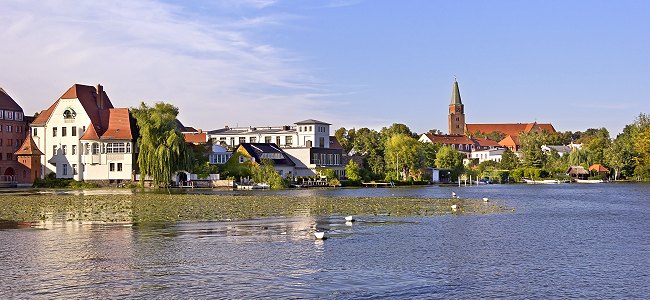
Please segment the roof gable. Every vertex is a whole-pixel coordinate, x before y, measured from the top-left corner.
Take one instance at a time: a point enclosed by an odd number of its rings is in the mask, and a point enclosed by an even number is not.
[[[4,90],[4,89],[0,88],[0,109],[4,109],[23,112],[23,110],[13,99],[12,97],[7,94]]]
[[[273,143],[241,143],[238,148],[237,151],[243,150],[254,159],[256,163],[261,164],[263,159],[267,158],[273,160],[275,166],[295,166],[295,164],[283,150]]]
[[[18,156],[37,156],[44,155],[42,151],[40,151],[34,141],[31,135],[27,135],[27,136],[22,145],[14,154]]]
[[[95,87],[78,84],[74,84],[46,110],[42,111],[32,123],[33,126],[45,125],[49,120],[53,112],[61,99],[78,99],[91,121],[96,124],[101,124],[100,117],[100,111],[113,108],[113,106],[108,96],[101,85]]]

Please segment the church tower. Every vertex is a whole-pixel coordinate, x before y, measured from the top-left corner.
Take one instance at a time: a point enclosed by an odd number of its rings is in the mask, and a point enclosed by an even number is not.
[[[465,121],[464,106],[461,101],[461,98],[459,90],[458,83],[455,78],[452,94],[451,102],[449,106],[448,125],[448,135],[464,135],[465,125]]]

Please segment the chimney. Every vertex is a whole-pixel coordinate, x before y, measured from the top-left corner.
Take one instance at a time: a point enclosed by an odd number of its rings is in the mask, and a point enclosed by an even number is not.
[[[99,109],[103,109],[104,107],[103,90],[103,86],[99,84],[97,86],[97,96],[96,98],[97,106]]]
[[[202,129],[199,128],[198,130],[198,134],[201,134],[203,132]]]

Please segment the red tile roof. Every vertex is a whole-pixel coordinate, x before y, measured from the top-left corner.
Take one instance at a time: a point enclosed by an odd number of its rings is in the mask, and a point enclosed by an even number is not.
[[[184,133],[184,138],[186,143],[206,143],[207,141],[207,134],[204,132],[199,132],[195,133]]]
[[[27,136],[21,147],[17,150],[14,154],[18,156],[44,155],[38,148],[32,138],[31,135],[27,135]]]
[[[534,122],[536,123],[523,123],[501,124],[465,124],[465,131],[471,134],[476,132],[489,133],[498,131],[508,135],[514,136],[518,136],[520,132],[540,131],[557,132],[551,124],[541,124]]]
[[[80,139],[81,140],[99,140],[99,136],[96,129],[94,128],[96,127],[92,122],[82,135]]]
[[[103,128],[107,128],[101,135],[100,139],[121,140],[129,140],[134,139],[131,132],[129,110],[126,108],[114,108],[110,109],[101,111],[103,116],[102,121],[106,122],[106,119],[108,124],[104,123]]]
[[[100,109],[97,99],[98,93],[96,87],[76,84],[71,87],[46,110],[42,111],[32,123],[33,126],[45,125],[49,119],[52,113],[57,106],[60,99],[78,99],[91,120],[92,123],[97,124],[101,124],[99,111],[101,110],[113,108],[113,106],[105,91],[102,90],[101,94],[102,104]],[[99,86],[100,90],[103,87]]]
[[[597,172],[609,172],[609,170],[600,164],[592,164],[594,165],[590,166],[588,170],[590,171],[595,170]]]
[[[427,138],[433,143],[438,143],[446,145],[462,145],[460,144],[468,145],[472,145],[475,143],[470,138],[464,135],[438,135],[430,133],[426,133]]]
[[[477,145],[481,147],[498,147],[500,146],[498,142],[489,139],[483,138],[473,138]]]
[[[497,143],[500,145],[504,147],[513,146],[519,146],[520,144],[520,142],[518,136],[513,136],[509,135]]]

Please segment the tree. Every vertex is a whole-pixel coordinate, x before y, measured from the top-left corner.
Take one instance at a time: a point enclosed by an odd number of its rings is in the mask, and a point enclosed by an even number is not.
[[[391,169],[393,164],[397,168],[399,173],[401,174],[402,180],[406,180],[412,171],[419,169],[423,166],[424,159],[424,155],[421,149],[422,143],[410,136],[402,133],[398,133],[390,137],[386,143],[385,150],[385,161],[392,165],[387,169]]]
[[[385,168],[384,159],[384,145],[379,141],[381,140],[380,135],[377,131],[366,128],[362,128],[356,131],[356,135],[354,141],[354,148],[356,152],[365,158],[366,168],[372,173],[372,177],[377,178],[383,178]]]
[[[253,181],[257,183],[265,183],[269,185],[273,189],[277,189],[286,187],[285,181],[282,177],[274,168],[274,164],[273,160],[269,159],[262,159],[261,164],[252,164],[251,173],[252,173]]]
[[[354,182],[358,182],[361,181],[361,171],[359,166],[352,160],[350,160],[346,166],[346,175],[347,179]]]
[[[540,147],[545,144],[543,133],[533,132],[527,133],[522,133],[519,137],[521,145],[520,151],[523,157],[523,165],[527,167],[541,168],[545,162],[545,157]]]
[[[456,177],[463,172],[464,167],[463,162],[464,155],[453,148],[448,146],[442,146],[436,156],[436,168],[445,168],[452,169],[452,177]]]
[[[427,166],[435,166],[436,164],[435,162],[437,153],[441,147],[442,145],[438,143],[421,142],[421,147],[424,157],[424,165]]]
[[[347,154],[348,153],[349,153],[351,149],[352,149],[354,145],[355,129],[353,128],[349,130],[347,130],[343,127],[340,128],[335,131],[335,136]]]
[[[513,151],[512,151],[508,148],[506,148],[503,153],[501,159],[500,163],[499,161],[499,166],[501,169],[512,170],[516,169],[518,167],[519,159]]]
[[[135,118],[139,128],[140,136],[137,142],[139,148],[138,163],[141,175],[141,182],[147,177],[150,177],[155,185],[164,184],[168,184],[171,180],[174,173],[183,170],[188,170],[191,166],[191,152],[189,150],[182,134],[176,127],[176,118],[178,114],[178,108],[170,104],[159,102],[152,107],[147,106],[143,101],[138,108],[131,108],[131,113]]]

